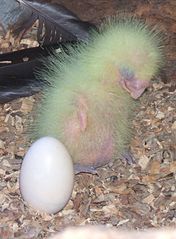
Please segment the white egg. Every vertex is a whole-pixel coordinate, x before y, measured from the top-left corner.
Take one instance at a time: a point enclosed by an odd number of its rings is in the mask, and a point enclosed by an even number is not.
[[[56,139],[51,137],[43,137],[38,140],[32,144],[24,158],[22,164],[20,175],[20,190],[23,198],[29,205],[38,210],[49,213],[55,213],[59,211],[64,208],[70,198],[73,189],[74,179],[74,175],[73,164],[71,158],[63,144]]]

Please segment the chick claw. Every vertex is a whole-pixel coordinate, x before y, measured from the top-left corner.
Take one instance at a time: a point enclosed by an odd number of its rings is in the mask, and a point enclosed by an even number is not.
[[[126,152],[122,154],[120,159],[123,161],[127,162],[130,166],[131,165],[136,163],[135,159],[132,154],[132,153],[128,151],[129,152]]]
[[[86,166],[78,164],[75,164],[74,166],[74,170],[75,174],[84,173],[95,174],[93,175],[98,174],[96,169],[94,168],[96,167],[90,166]]]

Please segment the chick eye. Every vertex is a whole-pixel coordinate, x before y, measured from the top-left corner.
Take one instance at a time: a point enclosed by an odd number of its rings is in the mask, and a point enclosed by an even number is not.
[[[133,70],[132,70],[127,67],[124,66],[120,68],[120,73],[123,79],[130,80],[132,80],[134,77],[135,76]]]

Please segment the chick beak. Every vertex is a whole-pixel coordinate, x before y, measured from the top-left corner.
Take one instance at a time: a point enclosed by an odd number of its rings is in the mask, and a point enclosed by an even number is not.
[[[150,84],[150,82],[146,80],[141,80],[137,79],[134,77],[130,78],[123,79],[125,78],[123,78],[120,83],[121,83],[122,87],[130,94],[132,98],[136,99],[140,97],[142,95],[146,88],[148,88]]]
[[[135,88],[131,89],[130,94],[132,98],[136,99],[140,97],[143,93],[147,87],[148,86],[142,86],[139,88]]]
[[[132,97],[132,98],[136,99],[140,97],[142,95],[146,88],[148,88],[150,84],[149,81],[135,80],[135,84],[130,86],[132,87],[128,90],[130,90],[130,94]]]

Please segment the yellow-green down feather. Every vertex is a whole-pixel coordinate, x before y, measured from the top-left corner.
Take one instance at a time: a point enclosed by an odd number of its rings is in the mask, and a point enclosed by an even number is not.
[[[117,158],[123,151],[129,142],[131,135],[131,119],[133,115],[135,102],[125,90],[117,83],[120,76],[120,69],[126,69],[134,73],[137,78],[150,81],[157,72],[161,62],[162,56],[160,44],[160,40],[155,31],[151,30],[144,24],[134,19],[120,20],[114,18],[105,23],[101,28],[99,32],[93,32],[89,43],[83,43],[75,47],[69,47],[66,52],[59,53],[49,59],[44,70],[40,73],[40,77],[44,78],[47,82],[42,101],[38,108],[34,125],[33,134],[35,138],[39,138],[43,136],[52,136],[58,138],[67,148],[72,157],[74,163],[90,166],[100,166],[112,159]],[[85,131],[73,137],[72,133],[66,133],[69,120],[75,117],[77,110],[77,103],[82,96],[85,100],[88,108],[87,117],[88,119]],[[97,151],[108,152],[102,147],[112,147],[112,153],[107,160],[103,158],[96,161],[91,158],[102,156]],[[111,146],[107,143],[109,138],[112,144]]]

